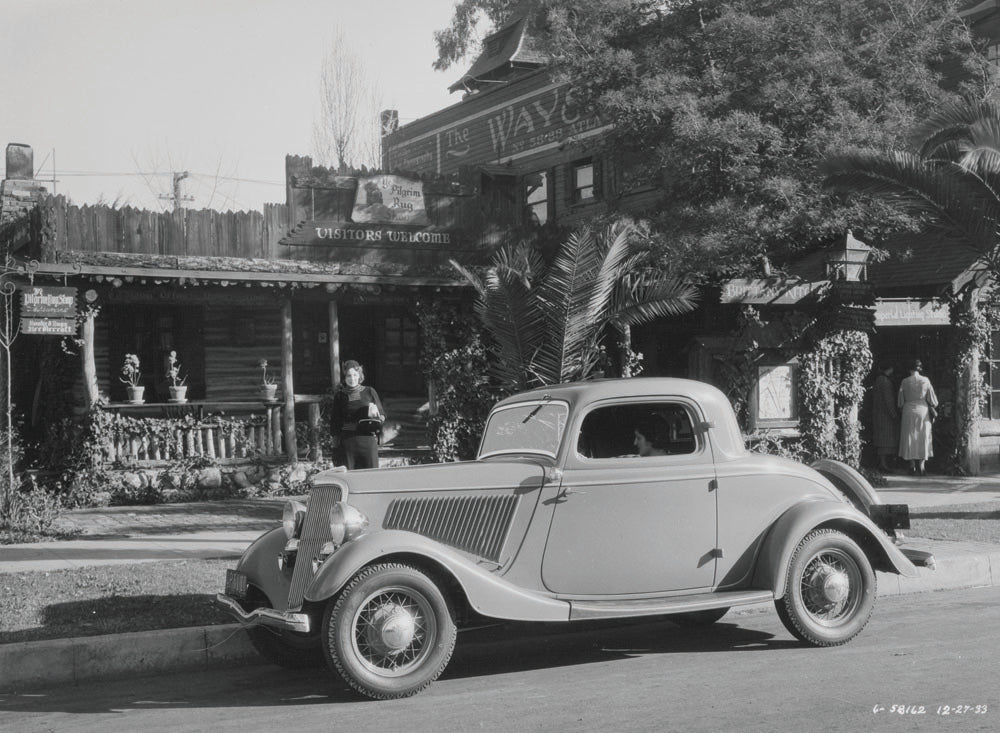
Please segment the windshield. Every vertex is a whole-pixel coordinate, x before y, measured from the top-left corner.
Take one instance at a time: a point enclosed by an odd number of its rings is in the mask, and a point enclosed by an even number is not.
[[[489,417],[480,451],[480,457],[497,453],[520,452],[539,452],[555,457],[565,429],[569,406],[564,402],[538,401],[518,404],[496,410]]]

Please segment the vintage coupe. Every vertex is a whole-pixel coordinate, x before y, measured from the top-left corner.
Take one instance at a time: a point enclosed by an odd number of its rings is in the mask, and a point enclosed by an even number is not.
[[[681,624],[711,624],[735,606],[772,601],[788,631],[807,645],[829,646],[847,643],[867,625],[876,597],[876,570],[914,577],[917,565],[934,566],[929,554],[900,549],[894,530],[909,527],[906,505],[884,505],[860,473],[841,463],[821,460],[811,467],[777,457],[748,453],[728,399],[716,388],[693,380],[634,378],[559,385],[520,394],[497,403],[488,418],[476,461],[357,471],[332,470],[317,475],[307,506],[292,500],[284,511],[283,526],[263,535],[247,549],[217,600],[244,624],[256,649],[269,660],[291,668],[326,662],[361,694],[380,700],[411,695],[425,688],[444,670],[452,654],[458,628],[488,619],[558,622],[664,615]],[[633,446],[636,424],[652,415],[665,426],[664,455],[638,457]]]

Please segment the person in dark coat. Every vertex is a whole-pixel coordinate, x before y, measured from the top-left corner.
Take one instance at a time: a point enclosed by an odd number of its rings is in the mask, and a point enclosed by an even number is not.
[[[878,457],[878,468],[884,472],[890,472],[893,468],[891,461],[899,450],[899,432],[900,424],[896,392],[892,380],[894,366],[884,363],[880,365],[878,374],[875,379],[873,390],[873,428],[872,441]]]
[[[334,447],[339,453],[339,458],[349,470],[378,467],[378,437],[385,414],[380,398],[373,387],[363,386],[364,376],[363,369],[357,361],[349,360],[344,363],[344,384],[338,387],[333,398],[330,424]]]

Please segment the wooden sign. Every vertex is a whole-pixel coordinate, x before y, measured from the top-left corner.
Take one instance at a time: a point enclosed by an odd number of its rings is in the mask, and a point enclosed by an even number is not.
[[[723,285],[720,302],[726,304],[771,305],[794,305],[808,297],[821,294],[830,286],[828,281],[807,282],[795,279],[760,279],[740,278],[728,281]]]
[[[355,201],[351,217],[354,223],[388,223],[426,226],[430,223],[426,215],[422,182],[395,175],[380,175],[369,177],[362,177],[358,179]]]
[[[21,315],[35,317],[76,318],[76,307],[77,287],[24,286],[21,291]]]
[[[404,127],[384,139],[385,158],[388,169],[430,171],[441,173],[455,173],[461,166],[489,161],[502,164],[526,156],[557,149],[571,140],[597,134],[606,127],[601,119],[582,102],[582,96],[569,85],[547,84],[519,96],[505,99],[498,94],[485,94],[480,98],[473,98],[433,115],[433,129],[423,132],[410,132],[419,128]],[[539,74],[537,84],[543,84],[548,77]]]
[[[876,327],[889,326],[945,326],[950,325],[949,309],[946,304],[936,299],[919,300],[909,299],[881,299],[875,303],[875,323]]]
[[[333,246],[369,248],[441,249],[452,250],[457,249],[458,240],[457,233],[450,230],[410,229],[336,221],[306,221],[296,226],[278,242],[283,245],[312,246]]]

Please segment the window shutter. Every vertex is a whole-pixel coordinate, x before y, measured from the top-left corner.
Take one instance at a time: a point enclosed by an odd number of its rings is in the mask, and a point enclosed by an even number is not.
[[[604,194],[603,191],[603,170],[604,168],[602,159],[598,157],[594,157],[592,160],[593,170],[593,190],[595,199],[602,199]]]

